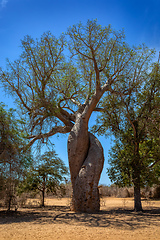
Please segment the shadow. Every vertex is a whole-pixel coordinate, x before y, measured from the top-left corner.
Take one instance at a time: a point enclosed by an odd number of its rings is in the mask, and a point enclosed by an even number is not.
[[[144,212],[135,212],[132,210],[117,209],[113,209],[108,211],[101,211],[98,213],[93,214],[85,213],[62,213],[56,216],[54,219],[57,223],[62,223],[78,225],[83,225],[93,227],[107,227],[111,226],[117,228],[132,230],[134,229],[146,227],[150,225],[160,226],[160,208],[155,208],[157,209],[142,211]]]
[[[50,206],[48,205],[43,207],[39,206],[35,206],[27,207],[23,207],[23,209],[32,209],[37,210],[35,209],[42,211],[51,211],[49,210],[54,211],[63,211],[61,212],[65,211],[69,211],[70,210],[69,206],[63,206],[59,205],[58,207],[58,205],[54,206]]]
[[[15,211],[8,212],[6,211],[0,211],[0,224],[5,224],[25,222],[32,222],[32,224],[60,224],[75,225],[80,226],[82,225],[90,227],[113,227],[119,229],[126,229],[131,230],[138,229],[152,225],[160,227],[160,209],[156,207],[151,210],[146,210],[142,212],[135,212],[131,210],[118,209],[102,210],[97,213],[76,213],[69,211],[69,207],[59,206],[54,206],[56,207],[32,208],[33,209],[24,208],[20,211],[15,212]]]
[[[24,207],[17,211],[14,211],[0,210],[0,224],[8,224],[22,222],[32,222],[36,224],[37,223],[48,223],[53,222],[53,220],[56,214],[61,213],[65,213],[69,211],[69,207],[65,206],[51,206],[41,207],[36,206],[32,207]]]

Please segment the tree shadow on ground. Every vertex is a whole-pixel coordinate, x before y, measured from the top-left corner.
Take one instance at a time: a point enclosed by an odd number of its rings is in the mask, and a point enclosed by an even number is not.
[[[9,211],[5,210],[0,210],[0,224],[5,224],[25,222],[42,223],[48,223],[52,222],[56,214],[61,213],[61,214],[65,213],[69,211],[69,207],[63,206],[49,206],[45,207],[34,206],[30,207],[25,207],[21,208],[17,211],[12,211],[14,210]]]
[[[115,209],[110,210],[106,211],[101,211],[98,213],[93,214],[83,213],[62,213],[56,216],[54,219],[57,223],[62,223],[78,225],[83,225],[93,227],[112,227],[129,229],[129,230],[146,227],[152,224],[153,225],[160,226],[160,209],[156,208],[158,209],[154,209],[137,213],[131,210]]]
[[[9,212],[5,211],[0,211],[0,224],[5,224],[25,222],[31,222],[34,224],[64,224],[82,226],[82,225],[90,227],[113,227],[119,229],[126,229],[130,230],[142,228],[152,225],[156,226],[160,226],[160,208],[152,208],[152,210],[146,210],[142,212],[137,213],[131,210],[117,209],[112,209],[103,211],[103,210],[97,213],[76,213],[69,211],[69,207],[57,206],[55,207],[36,208],[28,209],[24,209],[20,211],[15,212],[13,211]]]

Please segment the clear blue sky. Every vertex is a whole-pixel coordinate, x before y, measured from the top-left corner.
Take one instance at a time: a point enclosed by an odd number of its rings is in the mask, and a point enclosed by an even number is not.
[[[0,67],[4,68],[6,59],[15,60],[19,55],[21,51],[20,47],[20,40],[26,35],[30,35],[35,38],[39,38],[43,32],[50,30],[54,35],[59,36],[61,33],[66,31],[68,27],[79,22],[80,21],[84,23],[89,19],[97,19],[100,25],[110,25],[117,30],[124,28],[127,42],[131,45],[137,45],[145,42],[148,47],[157,49],[157,56],[160,49],[160,0],[105,0],[0,0]],[[67,149],[66,147],[67,137],[53,137],[53,141],[55,142],[57,152],[67,165]],[[110,182],[106,173],[108,150],[110,147],[110,140],[100,136],[100,140],[103,146],[105,153],[105,164],[100,183],[109,184]],[[0,100],[6,103],[9,107],[13,107],[13,100],[5,96],[1,89]]]

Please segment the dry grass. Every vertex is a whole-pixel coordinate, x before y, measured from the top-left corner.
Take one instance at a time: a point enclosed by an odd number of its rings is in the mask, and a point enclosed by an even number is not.
[[[45,208],[40,208],[36,206],[38,200],[29,200],[29,203],[32,208],[22,208],[15,212],[14,211],[9,213],[2,209],[0,211],[0,240],[42,240],[71,240],[102,240],[100,239],[109,240],[121,240],[123,239],[128,240],[132,239],[133,240],[160,240],[160,201],[143,201],[143,206],[144,212],[140,213],[136,213],[132,211],[133,207],[133,199],[129,198],[125,199],[117,198],[103,198],[101,202],[101,212],[94,214],[74,213],[69,210],[69,199],[65,198],[63,199],[47,199]]]

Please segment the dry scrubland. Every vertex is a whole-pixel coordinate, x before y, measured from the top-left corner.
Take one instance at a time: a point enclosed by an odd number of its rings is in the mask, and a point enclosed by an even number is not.
[[[133,207],[133,198],[103,198],[101,201],[101,211],[96,214],[74,213],[69,210],[69,198],[57,199],[46,199],[46,208],[37,208],[37,200],[29,200],[30,207],[26,208],[21,208],[16,212],[11,212],[8,215],[4,209],[0,209],[0,240],[42,240],[84,240],[102,240],[100,239],[109,240],[123,240],[121,239],[130,240],[130,239],[137,240],[147,240],[151,239],[160,240],[160,201],[143,200],[144,213],[136,213],[132,211]]]

